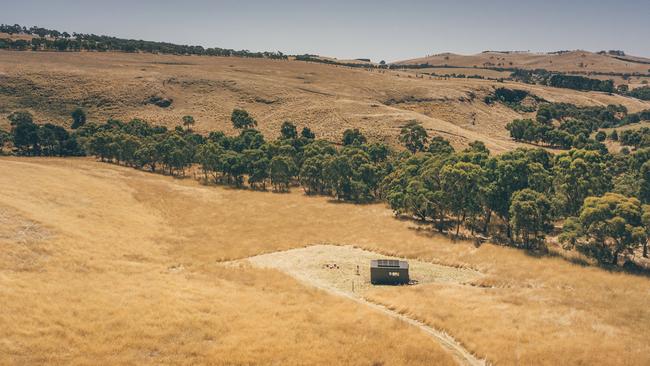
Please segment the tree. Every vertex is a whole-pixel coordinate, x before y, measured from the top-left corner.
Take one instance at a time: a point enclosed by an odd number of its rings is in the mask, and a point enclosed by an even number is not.
[[[416,121],[413,120],[408,122],[401,130],[399,139],[406,148],[412,153],[423,151],[428,139],[428,135],[425,129]]]
[[[618,141],[619,138],[617,130],[614,130],[610,133],[609,138],[610,140],[614,141]]]
[[[520,141],[534,141],[536,138],[536,124],[534,120],[528,119],[516,119],[506,125],[506,129],[510,132],[510,136],[514,139]]]
[[[182,121],[183,125],[186,129],[186,130],[190,130],[195,124],[195,120],[193,116],[189,115],[186,115],[182,117]]]
[[[344,131],[342,141],[344,146],[355,145],[361,145],[366,143],[366,137],[359,131],[360,130],[356,128],[354,129],[348,129]]]
[[[12,127],[17,125],[21,123],[33,123],[33,119],[32,115],[28,112],[24,111],[17,111],[19,112],[14,112],[7,117],[7,118],[10,122],[10,124]]]
[[[461,162],[445,165],[440,172],[442,191],[446,192],[450,210],[456,217],[456,238],[459,234],[459,230],[460,226],[468,216],[474,217],[480,210],[480,201],[479,194],[483,183],[484,173],[481,167],[473,163]]]
[[[551,216],[551,203],[544,195],[531,189],[525,189],[516,192],[512,197],[509,213],[512,227],[515,235],[522,238],[524,247],[528,249],[532,249],[533,245],[540,243],[540,240],[544,238],[544,234],[552,229]]]
[[[642,243],[643,247],[643,251],[642,253],[643,257],[648,258],[648,239],[650,239],[650,205],[642,205],[642,222],[645,233],[645,237]]]
[[[454,149],[448,141],[443,138],[439,136],[435,136],[431,138],[427,151],[435,155],[448,155],[454,153]]]
[[[255,149],[251,150],[244,150],[243,153],[246,167],[246,171],[248,175],[248,184],[255,190],[260,183],[262,189],[266,189],[266,180],[269,178],[270,162],[263,150],[259,149]]]
[[[596,259],[601,263],[607,263],[617,265],[620,254],[631,254],[646,238],[645,230],[642,223],[642,208],[640,202],[635,198],[630,198],[614,193],[607,193],[601,197],[589,197],[585,200],[578,217],[569,219],[565,224],[560,239],[568,248],[576,247],[581,252]]]
[[[151,139],[146,139],[135,153],[136,165],[139,167],[143,167],[146,165],[150,165],[151,171],[155,173],[157,165],[160,163],[161,159],[158,144],[155,140]]]
[[[289,185],[296,169],[295,165],[293,161],[290,157],[281,155],[273,157],[270,163],[270,179],[275,191],[280,192],[287,192],[289,189]]]
[[[71,114],[71,116],[73,120],[71,127],[73,129],[77,129],[85,125],[87,116],[84,110],[80,108],[76,108]]]
[[[310,129],[309,127],[304,127],[301,132],[301,137],[302,137],[309,140],[314,140],[316,136],[315,135]]]
[[[284,139],[293,139],[297,138],[297,131],[296,126],[292,123],[288,121],[285,121],[281,126],[281,137]]]
[[[219,144],[210,141],[206,143],[199,146],[197,150],[196,157],[198,162],[201,166],[205,179],[207,180],[208,175],[212,175],[215,184],[218,180],[218,174],[220,166],[221,156],[223,154],[223,150]]]
[[[7,132],[1,129],[0,130],[0,155],[2,154],[2,150],[4,146],[10,139],[10,134]]]
[[[650,160],[643,163],[640,170],[639,189],[639,198],[642,203],[646,204],[650,203]]]
[[[12,126],[11,133],[13,137],[13,145],[23,154],[32,154],[36,155],[40,154],[39,137],[39,127],[31,121],[31,118],[27,119],[19,118],[15,119],[15,121],[10,118],[14,116],[13,114],[9,117],[12,122]]]
[[[244,160],[242,154],[234,151],[227,150],[221,155],[220,164],[220,171],[226,176],[228,184],[234,183],[237,187],[241,187],[243,183],[243,175],[246,170],[246,165]]]
[[[595,136],[595,140],[599,142],[605,141],[606,137],[606,133],[603,131],[598,131]]]
[[[234,109],[231,115],[231,121],[235,129],[245,129],[252,128],[257,126],[257,121],[253,117],[249,115],[247,111],[240,109]]]
[[[325,155],[317,155],[308,158],[303,162],[299,177],[300,183],[303,187],[306,194],[324,193],[325,189],[323,173],[324,160],[328,157]]]
[[[598,196],[603,194],[611,189],[611,177],[608,172],[605,160],[607,158],[597,151],[579,150],[575,149],[563,154],[557,155],[553,171],[554,175],[554,185],[561,213],[571,216],[576,215],[579,211],[586,197],[593,196]]]
[[[330,189],[337,199],[342,200],[348,198],[351,192],[351,183],[352,169],[349,158],[342,154],[335,156],[329,157],[325,160],[323,170],[323,178],[326,186]]]

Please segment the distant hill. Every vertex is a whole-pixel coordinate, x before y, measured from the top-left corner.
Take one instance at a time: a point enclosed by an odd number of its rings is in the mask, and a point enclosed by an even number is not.
[[[103,35],[64,32],[34,26],[29,28],[17,24],[13,25],[0,24],[0,49],[23,51],[29,50],[34,51],[45,51],[76,52],[83,51],[100,52],[115,51],[133,53],[146,53],[186,55],[221,56],[230,56],[277,59],[287,59],[282,52],[253,52],[246,50],[237,50],[214,47],[206,48],[199,45],[181,45],[172,43],[121,38]]]
[[[548,53],[510,52],[488,51],[473,55],[462,55],[450,53],[445,53],[395,62],[394,65],[415,65],[428,64],[432,66],[440,66],[480,68],[504,68],[541,69],[558,72],[587,74],[594,73],[639,74],[650,74],[650,59],[642,57],[612,54],[607,53],[603,54],[579,50]]]
[[[396,145],[401,126],[413,119],[421,122],[431,135],[441,135],[459,148],[475,140],[482,140],[493,152],[503,152],[521,145],[510,138],[505,126],[514,119],[528,117],[525,111],[517,111],[500,104],[487,104],[483,101],[497,88],[521,89],[547,101],[589,105],[623,104],[632,112],[650,108],[650,103],[619,95],[610,95],[600,92],[586,92],[506,81],[452,78],[418,75],[422,70],[392,70],[372,68],[335,66],[323,63],[257,58],[185,56],[118,52],[20,52],[0,50],[0,129],[9,129],[7,115],[16,110],[27,110],[33,113],[37,122],[50,122],[69,127],[71,111],[80,106],[87,110],[90,121],[105,122],[109,117],[127,121],[135,117],[170,127],[178,125],[184,115],[192,115],[196,120],[195,130],[202,132],[218,129],[234,134],[230,121],[230,114],[234,108],[245,108],[259,121],[258,129],[271,138],[278,135],[283,121],[290,120],[300,128],[308,125],[319,137],[339,142],[343,131],[349,128],[359,128],[369,139],[382,140]]]

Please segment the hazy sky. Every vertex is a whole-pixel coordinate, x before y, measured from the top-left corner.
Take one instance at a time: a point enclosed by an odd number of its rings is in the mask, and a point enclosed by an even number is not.
[[[121,37],[259,51],[281,51],[291,54],[313,53],[341,58],[367,58],[390,61],[417,57],[440,52],[475,53],[485,50],[516,50],[549,51],[579,48],[594,51],[605,49],[621,49],[633,55],[650,56],[650,0],[547,0],[543,1],[507,0],[480,1],[476,0],[402,1],[396,0],[348,1],[272,1],[219,1],[197,0],[172,1],[108,0],[60,1],[0,0],[0,23],[17,23],[28,26],[35,25],[64,31],[113,35]]]

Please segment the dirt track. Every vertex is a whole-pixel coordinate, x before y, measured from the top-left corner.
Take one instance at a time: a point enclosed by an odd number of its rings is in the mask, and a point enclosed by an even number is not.
[[[451,353],[455,360],[462,365],[486,365],[485,361],[477,358],[447,333],[436,329],[420,321],[407,316],[378,303],[369,301],[364,298],[363,293],[370,288],[367,266],[371,258],[393,258],[349,246],[323,245],[314,245],[309,247],[277,252],[250,257],[246,261],[258,267],[278,269],[291,275],[302,282],[338,296],[346,298],[367,306],[388,316],[405,322],[420,329]],[[419,283],[436,282],[463,284],[482,275],[472,270],[451,267],[416,261],[409,261],[411,277]],[[244,261],[227,262],[228,265],[246,265]],[[357,272],[358,265],[361,269]]]

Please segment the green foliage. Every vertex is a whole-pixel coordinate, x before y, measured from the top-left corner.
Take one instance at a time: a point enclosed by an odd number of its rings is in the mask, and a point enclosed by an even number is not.
[[[2,154],[2,150],[6,143],[10,141],[11,139],[11,134],[1,129],[0,130],[0,154]]]
[[[575,247],[582,252],[596,259],[601,263],[617,264],[620,254],[630,254],[646,240],[646,235],[642,220],[643,211],[640,202],[634,198],[630,198],[614,193],[608,193],[601,197],[590,197],[586,199],[578,217],[567,221],[564,226],[560,240],[569,248]]]
[[[365,136],[358,129],[354,128],[356,129],[348,129],[344,131],[342,141],[344,146],[355,145],[360,145],[365,144],[367,140]]]
[[[11,132],[13,139],[13,146],[18,149],[19,153],[26,155],[39,155],[40,153],[39,127],[35,124],[32,121],[31,115],[19,115],[13,114],[8,117],[12,124]]]
[[[553,172],[554,178],[554,187],[556,191],[558,200],[557,205],[558,213],[570,216],[576,215],[580,209],[585,199],[590,196],[599,196],[610,190],[612,185],[611,178],[607,168],[606,162],[607,158],[599,152],[583,150],[573,150],[556,156]]]
[[[620,141],[622,145],[631,146],[638,148],[650,147],[650,128],[646,127],[642,127],[642,128],[634,130],[625,130],[621,132],[618,136],[618,141]]]
[[[549,232],[552,228],[551,204],[545,195],[530,189],[523,189],[515,193],[512,197],[512,201],[509,210],[509,214],[514,234],[522,240],[524,248],[531,249],[536,248],[541,245],[544,237],[544,233]]]
[[[480,190],[484,182],[484,172],[482,168],[475,164],[464,162],[458,162],[453,164],[448,164],[443,167],[440,172],[441,186],[442,190],[447,194],[449,202],[449,209],[452,214],[456,216],[456,236],[458,236],[460,225],[468,216],[473,219],[480,211],[480,200],[479,198]]]
[[[400,135],[400,142],[412,153],[424,151],[425,146],[427,142],[428,135],[425,129],[416,121],[413,120],[408,122],[401,130]]]
[[[51,51],[92,51],[97,52],[116,51],[133,53],[138,52],[161,54],[219,56],[224,56],[278,59],[287,59],[285,55],[280,52],[252,52],[245,50],[237,50],[218,48],[205,48],[201,46],[185,45],[179,45],[166,42],[161,42],[127,39],[102,35],[75,33],[72,36],[66,32],[37,27],[28,28],[17,25],[7,25],[1,24],[0,31],[12,34],[26,34],[36,36],[31,39],[3,39],[0,48],[6,48],[16,50]]]
[[[548,104],[540,107],[537,118],[512,123],[510,129],[523,138],[533,130],[545,130],[544,136],[556,132],[576,135],[571,142],[588,148],[576,149],[554,156],[542,149],[520,149],[493,156],[482,141],[473,141],[462,151],[456,152],[448,141],[438,136],[429,139],[417,123],[408,123],[400,137],[410,152],[393,152],[387,145],[378,142],[368,143],[359,130],[346,130],[343,136],[343,148],[317,138],[306,128],[299,134],[292,123],[284,122],[279,139],[268,141],[254,126],[254,120],[243,110],[234,111],[233,123],[241,128],[239,135],[229,135],[215,130],[204,136],[178,125],[173,131],[136,119],[126,122],[110,120],[103,124],[86,123],[72,132],[51,124],[36,124],[28,112],[13,112],[9,117],[12,128],[10,135],[16,153],[34,155],[80,155],[86,153],[105,161],[182,177],[192,165],[200,167],[204,181],[265,190],[270,183],[274,191],[285,192],[298,182],[307,194],[331,195],[340,200],[359,203],[385,200],[397,214],[427,222],[440,231],[454,230],[459,236],[461,227],[511,239],[510,243],[530,249],[539,249],[552,219],[580,215],[565,222],[566,242],[576,246],[594,242],[593,236],[602,232],[587,229],[580,219],[588,206],[587,200],[613,190],[626,199],[650,204],[650,148],[639,147],[633,153],[612,155],[595,147],[585,134],[606,121],[617,120],[626,112],[623,107],[581,108],[569,105]],[[604,250],[612,242],[611,238],[587,247],[594,256],[611,259]],[[623,248],[618,254],[628,253]],[[500,220],[491,221],[493,215]]]
[[[244,150],[244,159],[246,166],[246,172],[248,175],[248,184],[254,189],[260,188],[265,190],[266,186],[266,182],[270,176],[270,166],[271,162],[265,153],[262,149],[253,149],[251,150]]]
[[[592,140],[587,137],[600,128],[610,127],[630,123],[629,118],[638,114],[627,115],[627,109],[620,105],[609,105],[605,107],[577,107],[571,104],[561,103],[549,103],[540,105],[535,120],[527,119],[520,119],[514,120],[506,125],[511,137],[516,140],[532,143],[542,143],[552,147],[567,149],[572,148],[606,151],[606,147],[600,142],[604,140]],[[602,139],[603,135],[598,133],[598,138]],[[552,123],[557,120],[557,124]]]
[[[643,100],[650,100],[650,86],[642,86],[634,89],[628,92],[627,95]]]
[[[612,80],[605,80],[593,79],[581,76],[558,74],[553,74],[548,80],[548,85],[553,87],[566,88],[578,90],[588,90],[608,92],[610,93],[614,91],[614,84]]]
[[[535,96],[524,90],[512,89],[501,87],[494,90],[494,92],[483,99],[486,104],[491,104],[497,101],[507,106],[516,111],[524,113],[534,112],[536,108],[524,105],[521,103],[530,95],[535,101],[543,100]]]
[[[308,127],[304,127],[301,131],[301,137],[302,137],[309,140],[314,140],[316,137],[314,133]]]
[[[435,136],[431,138],[427,151],[435,155],[449,155],[455,152],[453,148],[449,142],[443,138],[439,136]]]
[[[190,130],[195,123],[195,120],[193,116],[189,115],[186,115],[182,117],[182,122],[184,127],[188,130]]]
[[[639,183],[639,196],[638,196],[642,203],[646,204],[650,203],[650,161],[646,161],[641,167],[640,172],[640,178],[637,182]]]
[[[240,109],[234,109],[231,115],[231,121],[234,128],[239,129],[246,129],[255,127],[257,124],[256,120],[251,116],[249,115],[247,111]]]
[[[275,191],[281,192],[285,192],[289,190],[289,185],[293,177],[296,173],[297,168],[294,163],[293,159],[288,156],[281,155],[273,157],[270,163],[270,179]]]
[[[297,130],[296,126],[292,123],[288,121],[284,121],[281,127],[281,137],[284,139],[296,139],[298,136]]]
[[[84,110],[80,108],[76,108],[71,114],[71,116],[73,120],[71,127],[73,129],[77,129],[83,126],[86,122],[86,118],[87,118],[86,114]]]

